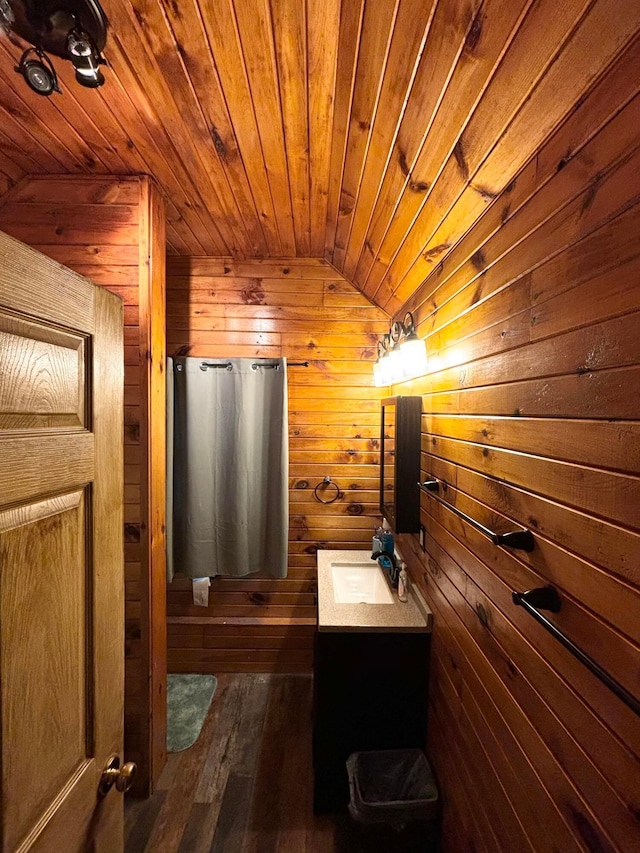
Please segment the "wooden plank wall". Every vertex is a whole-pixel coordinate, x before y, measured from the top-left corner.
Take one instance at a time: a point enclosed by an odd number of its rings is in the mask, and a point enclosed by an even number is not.
[[[422,472],[445,480],[444,505],[424,493],[420,515],[427,532],[425,553],[414,536],[400,537],[413,578],[427,596],[434,613],[428,741],[444,804],[444,849],[448,851],[635,851],[640,849],[640,719],[511,598],[512,592],[553,584],[562,598],[562,611],[549,617],[560,629],[636,697],[640,697],[640,246],[640,101],[635,53],[630,50],[576,108],[402,308],[413,310],[430,349],[431,367],[427,377],[395,387],[395,392],[423,394]],[[532,554],[497,547],[446,508],[448,502],[499,532],[525,527],[533,531],[536,546]]]
[[[388,318],[323,261],[235,261],[207,258],[169,258],[167,318],[168,353],[208,358],[285,356],[291,361],[310,361],[309,368],[291,366],[288,371],[290,450],[290,521],[288,578],[216,579],[211,586],[209,608],[193,606],[190,580],[175,578],[168,591],[169,671],[306,671],[311,665],[315,621],[316,555],[317,548],[368,548],[377,520],[379,421],[379,391],[372,386],[372,368],[377,338],[388,329]],[[314,499],[313,490],[328,475],[340,486],[340,499],[325,506]]]
[[[149,638],[150,614],[155,606],[161,625],[164,620],[164,535],[157,533],[164,523],[164,484],[154,480],[154,491],[148,488],[151,453],[161,457],[160,473],[164,479],[164,322],[164,212],[155,187],[147,177],[27,177],[0,199],[0,229],[124,298],[125,417],[125,582],[126,586],[125,669],[125,758],[138,763],[137,791],[144,794],[164,763],[164,669],[163,636],[157,637],[153,647]],[[156,575],[162,579],[162,594],[153,596],[149,586],[152,550]],[[152,445],[147,439],[149,415],[153,404],[163,413],[154,429]],[[162,742],[151,748],[152,726],[152,709]],[[149,673],[149,660],[157,661],[152,678]],[[150,344],[152,328],[160,331]]]

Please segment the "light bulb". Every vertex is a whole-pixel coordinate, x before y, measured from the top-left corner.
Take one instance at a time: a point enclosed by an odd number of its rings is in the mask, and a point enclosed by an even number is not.
[[[414,377],[422,375],[427,372],[427,355],[425,342],[419,338],[414,333],[407,338],[400,346],[403,368],[405,377]]]
[[[404,377],[404,366],[403,357],[397,344],[392,350],[388,357],[389,361],[389,367],[390,383],[401,381]]]
[[[385,385],[384,378],[384,372],[382,364],[382,360],[378,359],[374,364],[373,367],[374,383],[375,387],[381,387]]]

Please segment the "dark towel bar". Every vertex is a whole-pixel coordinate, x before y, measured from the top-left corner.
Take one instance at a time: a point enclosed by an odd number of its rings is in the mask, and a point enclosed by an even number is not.
[[[513,592],[512,597],[514,604],[521,606],[564,646],[567,650],[579,660],[637,715],[640,716],[640,701],[618,682],[595,661],[576,645],[538,610],[547,610],[558,613],[561,609],[561,600],[557,591],[552,585],[523,592]]]
[[[418,484],[420,488],[437,499],[449,509],[472,526],[481,533],[486,536],[496,545],[503,546],[518,550],[530,552],[534,550],[535,542],[532,532],[526,529],[499,534],[496,533],[440,497],[439,492],[441,483],[435,478],[431,478]]]

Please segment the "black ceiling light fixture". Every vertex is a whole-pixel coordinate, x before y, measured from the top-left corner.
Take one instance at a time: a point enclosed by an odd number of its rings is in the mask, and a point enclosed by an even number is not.
[[[0,18],[4,29],[19,36],[34,46],[25,51],[15,70],[22,75],[31,89],[39,94],[47,96],[60,91],[55,70],[48,54],[69,60],[75,68],[77,82],[87,88],[97,88],[105,82],[100,66],[107,63],[101,55],[106,43],[108,21],[97,0],[0,0]]]
[[[104,84],[104,77],[100,69],[100,65],[105,63],[90,35],[81,29],[76,27],[67,34],[67,54],[76,71],[76,81],[87,88],[96,88]]]
[[[18,65],[15,70],[21,74],[31,89],[38,94],[49,97],[53,92],[61,93],[56,73],[51,60],[40,48],[33,47],[26,50],[23,54]]]

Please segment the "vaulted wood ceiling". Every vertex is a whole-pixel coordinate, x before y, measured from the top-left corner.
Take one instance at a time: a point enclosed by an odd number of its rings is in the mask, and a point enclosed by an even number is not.
[[[371,299],[391,313],[399,307],[518,172],[640,29],[640,3],[633,0],[379,0],[102,0],[110,25],[105,86],[99,90],[84,90],[75,83],[69,62],[55,61],[64,93],[47,99],[33,93],[13,70],[24,46],[0,36],[0,193],[28,173],[149,173],[158,181],[167,201],[169,251],[179,254],[241,257],[325,257]]]

